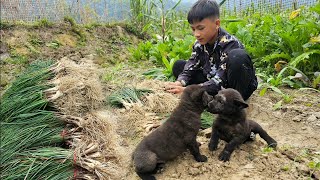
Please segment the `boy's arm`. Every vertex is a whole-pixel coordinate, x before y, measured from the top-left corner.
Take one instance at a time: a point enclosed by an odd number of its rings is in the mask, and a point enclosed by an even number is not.
[[[202,86],[204,86],[207,92],[211,95],[215,95],[217,94],[220,89],[221,91],[222,84],[223,83],[218,80],[219,79],[215,80],[217,79],[212,79],[208,81],[207,81],[202,84]]]
[[[193,46],[192,53],[190,59],[187,61],[185,67],[184,65],[184,69],[180,75],[178,76],[177,81],[181,82],[182,86],[187,86],[192,78],[192,76],[196,70],[200,70],[201,65],[200,64],[199,54],[202,51],[200,43],[197,42],[197,40]]]
[[[227,57],[226,59],[228,52],[229,52],[234,49],[239,49],[237,48],[243,49],[244,47],[241,42],[238,41],[235,37],[228,35],[226,36],[221,38],[219,44],[221,52],[221,56],[219,57],[221,61],[219,67],[216,68],[216,72],[211,79],[204,83],[203,82],[203,86],[205,86],[207,91],[212,95],[217,94],[220,89],[221,91],[221,87],[226,85],[227,81],[226,76],[226,63]]]

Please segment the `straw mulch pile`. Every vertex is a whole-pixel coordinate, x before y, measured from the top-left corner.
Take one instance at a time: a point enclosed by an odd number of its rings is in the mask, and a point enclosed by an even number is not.
[[[102,87],[99,78],[100,73],[90,57],[74,60],[64,56],[52,70],[55,74],[55,78],[51,82],[56,86],[46,91],[46,95],[55,108],[59,110],[59,118],[69,123],[70,129],[65,132],[66,136],[70,136],[73,138],[68,142],[75,152],[76,162],[83,168],[90,172],[100,179],[118,179],[124,174],[123,170],[120,166],[122,163],[122,153],[123,151],[118,143],[119,138],[116,132],[116,117],[107,111],[101,110],[105,98],[102,92]]]
[[[114,110],[119,118],[119,124],[121,129],[126,131],[121,135],[127,136],[125,135],[130,134],[130,139],[137,140],[136,143],[142,137],[140,136],[145,136],[160,126],[161,123],[165,121],[176,106],[179,101],[179,96],[169,93],[164,91],[164,89],[166,82],[154,80],[144,80],[143,82],[138,82],[134,88],[139,89],[148,89],[152,91],[152,93],[149,93],[140,98],[142,103],[132,103],[128,106],[122,109],[118,109]],[[126,133],[131,131],[132,133]]]

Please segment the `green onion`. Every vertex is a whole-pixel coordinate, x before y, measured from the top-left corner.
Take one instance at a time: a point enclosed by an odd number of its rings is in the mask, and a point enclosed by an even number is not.
[[[142,104],[140,98],[147,93],[153,92],[151,90],[145,89],[139,89],[127,87],[125,87],[121,89],[112,93],[108,98],[107,100],[108,102],[111,106],[122,107],[130,106],[130,104],[137,103]]]
[[[48,101],[43,96],[43,91],[51,87],[46,81],[52,78],[53,74],[49,68],[53,63],[49,61],[37,61],[31,64],[27,70],[18,77],[4,93],[1,99],[0,122],[0,152],[0,166],[1,172],[0,179],[8,180],[15,179],[69,179],[73,178],[73,155],[71,150],[55,147],[61,145],[64,140],[61,134],[65,127],[65,123],[57,118],[53,112],[47,110]]]

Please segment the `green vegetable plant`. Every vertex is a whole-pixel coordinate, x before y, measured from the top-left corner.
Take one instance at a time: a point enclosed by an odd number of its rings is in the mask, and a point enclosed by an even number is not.
[[[132,56],[132,60],[136,62],[143,60],[148,60],[154,63],[157,67],[151,69],[144,73],[144,75],[151,78],[160,79],[173,80],[172,68],[174,63],[178,60],[183,59],[181,60],[186,60],[190,57],[194,40],[194,36],[188,35],[183,39],[175,38],[171,36],[164,42],[163,42],[155,36],[150,40],[145,42],[141,42],[136,49],[132,48],[128,49],[130,50]]]
[[[309,8],[302,7],[299,9],[292,12],[291,11],[287,11],[280,13],[266,13],[262,16],[258,13],[243,18],[243,21],[229,22],[225,22],[226,29],[233,34],[243,42],[247,50],[251,56],[254,62],[258,72],[272,77],[268,83],[277,86],[281,84],[289,84],[292,88],[309,87],[312,85],[309,83],[291,83],[288,81],[296,81],[291,78],[296,72],[293,68],[299,69],[308,79],[313,79],[313,72],[319,71],[320,63],[319,59],[320,57],[320,40],[319,36],[320,28],[320,22],[319,15],[320,3],[318,3],[314,6]],[[286,62],[291,68],[285,75],[280,78],[273,75],[274,71],[274,66],[280,61]],[[289,79],[283,79],[287,77]]]

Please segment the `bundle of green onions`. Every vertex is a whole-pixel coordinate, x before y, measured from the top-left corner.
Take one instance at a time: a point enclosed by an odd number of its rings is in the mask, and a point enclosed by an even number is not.
[[[49,68],[53,63],[50,61],[36,61],[22,74],[19,76],[5,92],[1,98],[0,122],[1,124],[1,142],[0,147],[1,153],[0,162],[1,172],[0,179],[69,179],[74,176],[72,151],[67,149],[59,148],[65,139],[60,135],[65,126],[64,122],[57,119],[53,112],[46,109],[48,102],[43,96],[43,91],[51,86],[46,82],[54,76]]]
[[[57,147],[45,147],[43,148],[39,148],[32,150],[28,150],[18,153],[16,153],[17,157],[6,164],[6,168],[2,170],[3,174],[1,175],[1,179],[5,180],[20,179],[54,179],[58,180],[63,179],[70,179],[76,175],[76,172],[73,167],[73,156],[72,151]]]
[[[142,105],[142,103],[140,99],[142,96],[153,91],[146,89],[138,89],[129,87],[125,87],[112,93],[108,98],[108,103],[112,106],[129,108],[135,103]]]

